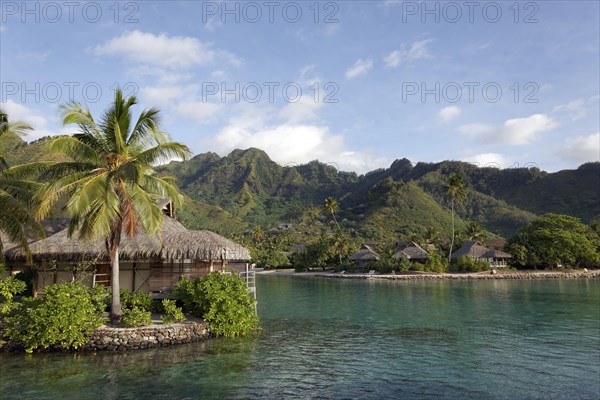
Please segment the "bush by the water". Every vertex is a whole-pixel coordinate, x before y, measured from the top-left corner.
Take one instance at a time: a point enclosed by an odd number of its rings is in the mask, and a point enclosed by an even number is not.
[[[225,274],[214,272],[204,277],[194,280],[183,278],[179,283],[176,290],[176,297],[184,304],[184,309],[194,315],[201,317],[210,324],[212,332],[216,334],[230,337],[244,335],[258,329],[258,318],[253,310],[255,301],[252,297],[248,288],[238,274]]]
[[[153,301],[149,294],[144,292],[138,292],[132,293],[125,289],[121,289],[120,294],[123,314],[121,324],[127,327],[139,327],[152,324],[151,316],[151,312],[153,309]]]
[[[130,327],[139,327],[153,324],[152,323],[151,316],[151,312],[135,306],[131,308],[124,308],[123,311],[121,323],[123,326]]]
[[[490,265],[488,262],[475,260],[467,256],[462,256],[452,261],[449,267],[449,272],[478,272],[490,270]]]
[[[164,323],[181,322],[186,320],[185,316],[181,308],[176,306],[176,302],[173,300],[164,299],[162,302],[162,306],[164,314],[160,317]]]
[[[431,252],[430,257],[425,265],[425,271],[429,272],[442,273],[446,271],[447,265],[447,261],[440,255],[435,252]]]
[[[18,303],[14,302],[14,296],[20,294],[26,290],[26,283],[20,280],[13,276],[10,276],[4,280],[0,280],[0,316],[9,314],[13,310],[18,307]]]
[[[93,301],[88,289],[79,283],[69,283],[45,286],[45,296],[38,298],[25,297],[20,304],[7,314],[3,315],[7,337],[23,344],[27,352],[40,348],[47,348],[51,346],[59,346],[63,348],[77,348],[86,343],[90,337],[93,330],[100,326],[105,322]]]
[[[137,292],[133,293],[125,289],[120,289],[120,295],[122,307],[130,309],[137,308],[141,310],[148,311],[153,311],[153,301],[149,294],[144,292]]]

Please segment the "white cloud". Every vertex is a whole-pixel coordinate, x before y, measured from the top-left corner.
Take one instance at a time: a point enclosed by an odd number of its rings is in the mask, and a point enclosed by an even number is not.
[[[255,147],[265,150],[273,160],[283,165],[290,164],[305,163],[317,159],[322,162],[334,164],[341,170],[363,173],[380,167],[389,166],[392,160],[374,155],[367,151],[354,151],[348,148],[342,135],[331,132],[328,127],[313,124],[288,122],[280,123],[269,123],[268,119],[272,114],[271,110],[264,109],[261,113],[258,108],[250,108],[244,115],[230,120],[229,124],[203,146],[213,149],[218,153],[224,155],[235,149],[246,149],[250,147]]]
[[[463,135],[491,143],[511,145],[515,146],[528,144],[538,139],[541,134],[549,131],[555,128],[557,124],[554,119],[544,114],[535,114],[528,117],[511,119],[505,121],[503,125],[498,127],[479,123],[463,125],[458,128],[458,132]]]
[[[10,99],[6,101],[8,102],[2,104],[2,108],[8,115],[10,120],[16,121],[17,120],[23,121],[29,124],[35,129],[46,129],[48,123],[47,119],[35,111],[29,108],[23,104],[17,103]]]
[[[579,164],[592,161],[600,161],[600,132],[599,132],[586,136],[579,136],[572,138],[566,140],[560,150],[559,155],[565,160]]]
[[[305,96],[295,103],[289,103],[280,110],[279,116],[289,122],[295,123],[303,121],[307,121],[314,120],[318,118],[317,112],[323,105],[322,101],[315,101],[315,99],[309,96]]]
[[[218,59],[224,60],[233,65],[239,65],[241,60],[229,52],[214,50],[211,44],[204,43],[194,37],[170,36],[164,33],[156,35],[136,30],[126,32],[93,49],[93,53],[99,56],[120,56],[130,62],[172,68],[187,68],[198,65],[206,65],[214,63]]]
[[[427,40],[416,41],[411,43],[407,50],[405,45],[403,45],[402,49],[393,51],[383,58],[386,67],[391,68],[397,67],[402,63],[419,60],[419,59],[432,58],[426,46],[434,40],[432,39],[425,39]]]
[[[188,102],[183,102],[176,105],[175,108],[176,112],[181,115],[189,118],[201,123],[206,123],[214,119],[223,108],[225,104],[203,102],[201,101],[192,101]]]
[[[565,104],[561,104],[554,107],[553,110],[556,113],[561,114],[566,117],[573,121],[575,121],[585,117],[591,113],[597,112],[598,106],[598,96],[593,96],[586,99],[580,98],[569,102]]]
[[[175,86],[160,86],[156,87],[142,87],[139,92],[139,97],[144,100],[145,103],[161,105],[168,105],[174,100],[178,99],[183,95],[184,91],[181,87]]]
[[[216,27],[220,27],[224,25],[221,21],[220,18],[210,17],[205,24],[205,29],[211,32],[214,32]]]
[[[353,66],[348,69],[345,74],[347,79],[352,79],[367,74],[373,66],[373,61],[369,59],[365,60],[361,59],[358,59]]]
[[[457,117],[461,113],[461,109],[457,106],[450,106],[442,108],[438,113],[438,117],[443,121],[448,122]]]
[[[8,115],[10,120],[16,121],[19,120],[27,123],[33,127],[34,131],[28,131],[26,136],[22,139],[29,141],[35,140],[45,136],[52,136],[71,133],[72,129],[67,127],[54,130],[50,130],[49,126],[49,120],[37,111],[31,109],[24,105],[9,99],[7,102],[1,104],[0,106]]]
[[[463,158],[463,160],[474,164],[480,167],[507,168],[511,165],[508,159],[504,155],[497,153],[482,153]]]

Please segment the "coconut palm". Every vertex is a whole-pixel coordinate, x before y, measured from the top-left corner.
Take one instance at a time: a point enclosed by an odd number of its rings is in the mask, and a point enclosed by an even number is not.
[[[342,230],[341,229],[338,223],[335,215],[339,210],[340,209],[339,204],[335,198],[331,197],[327,197],[324,202],[324,206],[323,206],[325,211],[331,214],[338,228],[338,230]]]
[[[452,221],[452,235],[451,242],[448,259],[450,261],[454,244],[455,234],[455,224],[454,220],[455,214],[455,203],[459,203],[463,201],[466,197],[467,191],[463,177],[460,175],[455,173],[450,176],[447,184],[444,188],[444,191],[450,200],[451,201]]]
[[[151,234],[157,232],[162,225],[162,212],[156,201],[161,197],[168,197],[177,205],[182,204],[182,196],[174,185],[174,178],[155,176],[154,166],[175,157],[186,159],[190,150],[183,144],[169,141],[168,134],[159,129],[159,110],[154,108],[142,111],[137,120],[133,120],[132,107],[138,102],[134,96],[124,97],[121,90],[116,90],[114,101],[97,123],[88,108],[76,102],[71,102],[61,106],[64,125],[76,124],[79,133],[54,139],[51,145],[52,152],[65,154],[74,161],[57,163],[50,168],[45,175],[52,180],[38,195],[40,199],[38,218],[48,216],[59,199],[66,197],[66,211],[70,217],[69,236],[77,232],[80,239],[85,240],[103,237],[111,266],[112,305],[110,318],[113,324],[119,323],[122,315],[119,292],[119,250],[122,234],[133,236],[139,228]]]
[[[34,129],[26,123],[22,121],[10,121],[8,115],[4,110],[0,108],[0,137],[13,135],[20,136],[26,135],[30,131]],[[4,158],[2,149],[0,143],[0,171],[8,168],[8,164]]]
[[[439,238],[439,233],[434,227],[430,226],[426,229],[424,236],[424,240],[426,244],[436,244]]]
[[[36,183],[25,179],[34,172],[39,171],[39,165],[20,166],[9,168],[0,146],[0,231],[5,234],[8,240],[18,244],[25,250],[29,263],[31,260],[26,232],[36,236],[43,236],[43,229],[35,220],[31,212],[33,207],[32,194],[37,187]],[[33,128],[23,121],[10,121],[7,113],[0,109],[0,138],[11,135],[24,135]],[[0,260],[3,256],[3,243],[0,236]]]
[[[338,201],[333,197],[326,197],[325,201],[323,206],[325,211],[331,213],[334,221],[338,229],[338,235],[336,235],[336,246],[335,246],[338,251],[340,266],[342,263],[342,246],[338,245],[344,242],[341,239],[341,228],[336,218],[335,214],[339,211],[340,207]]]
[[[480,240],[484,239],[485,235],[482,227],[479,222],[475,221],[471,221],[467,227],[466,232],[465,232],[469,239],[470,240]]]

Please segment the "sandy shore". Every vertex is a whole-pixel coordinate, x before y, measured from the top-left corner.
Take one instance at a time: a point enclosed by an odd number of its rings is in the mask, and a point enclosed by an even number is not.
[[[305,276],[344,279],[366,279],[389,280],[487,280],[494,279],[517,280],[554,279],[596,279],[600,278],[600,270],[585,271],[581,270],[557,271],[503,271],[493,274],[489,271],[477,273],[447,273],[437,274],[431,273],[393,274],[366,274],[348,273],[344,274],[312,271],[308,272],[297,273],[292,270],[269,270],[260,272],[260,274],[265,274],[281,276]]]

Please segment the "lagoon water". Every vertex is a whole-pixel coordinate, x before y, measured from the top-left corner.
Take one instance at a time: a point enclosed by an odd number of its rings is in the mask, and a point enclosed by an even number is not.
[[[213,339],[202,343],[124,353],[22,355],[18,354],[0,354],[0,399],[10,399],[314,399],[600,399],[600,280],[509,281],[501,280],[466,282],[444,281],[399,281],[331,280],[322,278],[263,275],[257,277],[259,309],[263,331],[258,337],[235,339]]]

